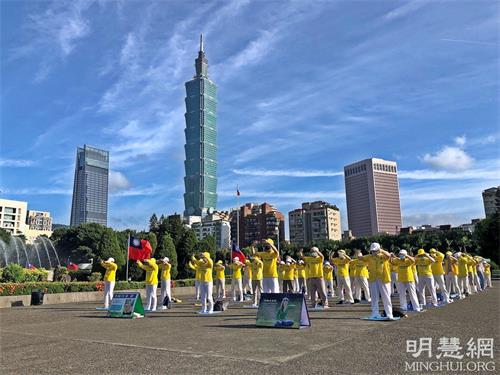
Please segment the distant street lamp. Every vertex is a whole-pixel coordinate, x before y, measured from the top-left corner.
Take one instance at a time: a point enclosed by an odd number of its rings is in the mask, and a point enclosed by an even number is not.
[[[277,238],[277,247],[279,253],[280,251],[280,245],[279,228],[279,222],[278,220],[277,225],[275,228],[275,234]]]

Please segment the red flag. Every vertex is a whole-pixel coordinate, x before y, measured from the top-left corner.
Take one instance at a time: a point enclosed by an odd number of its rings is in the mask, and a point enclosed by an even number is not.
[[[134,260],[140,260],[149,259],[151,256],[152,248],[148,240],[141,239],[134,237],[130,237],[129,246],[129,259]]]

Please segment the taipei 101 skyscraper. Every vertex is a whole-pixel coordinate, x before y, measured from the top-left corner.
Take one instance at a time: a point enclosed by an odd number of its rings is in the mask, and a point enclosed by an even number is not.
[[[198,56],[195,60],[195,76],[189,81],[185,83],[186,93],[185,103],[186,107],[185,120],[186,124],[185,133],[186,142],[185,147],[185,176],[184,180],[185,188],[184,199],[185,207],[184,216],[203,216],[215,210],[217,202],[217,145],[216,108],[217,104],[216,97],[216,85],[208,78],[208,61],[205,56],[203,42],[203,37],[201,34]]]

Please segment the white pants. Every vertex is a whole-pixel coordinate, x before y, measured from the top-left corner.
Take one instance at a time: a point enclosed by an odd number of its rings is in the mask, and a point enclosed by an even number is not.
[[[169,280],[161,280],[161,290],[160,301],[161,305],[164,305],[165,297],[167,297],[167,295],[170,301],[171,299],[171,281]]]
[[[247,278],[244,278],[243,287],[243,289],[249,290],[250,294],[253,294],[252,283],[251,284],[251,279]]]
[[[414,275],[415,285],[418,285],[418,282],[419,280],[417,272],[414,272]]]
[[[262,280],[252,280],[252,287],[254,294],[254,305],[258,305],[258,304],[260,301],[260,296],[262,292],[263,288],[262,284]]]
[[[263,278],[263,293],[279,293],[279,286],[278,279],[276,278]]]
[[[369,283],[371,299],[372,317],[376,317],[380,316],[379,305],[379,295],[381,297],[386,315],[389,318],[393,318],[392,304],[391,297],[391,282],[383,283],[379,278],[375,281]]]
[[[458,277],[458,285],[460,292],[460,298],[462,299],[464,295],[464,293],[469,293],[468,277],[466,276],[464,277]]]
[[[479,276],[478,272],[474,274],[473,273],[473,277],[476,285],[477,292],[481,291],[482,290]]]
[[[397,272],[391,272],[391,294],[395,294],[393,293],[398,292],[397,279]]]
[[[330,292],[332,297],[336,296],[335,295],[334,287],[333,283],[333,279],[325,279],[325,288],[327,293]]]
[[[278,281],[278,293],[283,292],[283,279],[279,278]]]
[[[153,285],[146,285],[146,295],[147,305],[146,310],[148,310],[155,311],[157,306],[157,294],[156,296],[157,290],[157,284]]]
[[[232,279],[231,282],[231,293],[233,297],[233,300],[235,301],[237,300],[236,295],[238,293],[240,302],[241,301],[243,301],[243,295],[242,280],[241,278],[239,279]]]
[[[439,287],[440,292],[444,303],[448,303],[450,301],[448,289],[446,287],[444,277],[443,275],[435,275],[433,276],[436,287]]]
[[[344,301],[344,292],[345,294],[345,300],[350,303],[354,303],[353,298],[351,290],[350,278],[347,276],[348,277],[342,276],[337,276],[337,280],[338,294],[341,301]]]
[[[462,292],[459,287],[458,282],[458,278],[452,271],[445,276],[446,283],[446,287],[448,291],[450,294],[455,293],[460,297],[462,296]]]
[[[433,305],[438,305],[437,299],[434,281],[434,278],[431,276],[420,275],[419,280],[417,286],[417,290],[418,296],[422,305],[426,305],[426,295],[425,291],[426,287],[431,297],[431,301]]]
[[[469,273],[468,276],[469,281],[468,284],[469,284],[469,288],[470,292],[475,293],[479,292],[478,291],[476,284],[476,282],[475,277],[473,273]]]
[[[200,282],[199,280],[195,280],[195,299],[198,300],[200,299]]]
[[[105,288],[104,289],[104,306],[105,308],[109,308],[109,306],[112,300],[115,283],[114,281],[105,281],[104,284]]]
[[[213,312],[213,306],[214,304],[212,295],[213,289],[213,282],[200,282],[201,302],[202,308],[201,312]],[[208,310],[207,307],[207,301],[208,303]]]
[[[299,293],[300,291],[299,283],[298,278],[295,278],[294,281],[294,293]]]
[[[407,311],[407,302],[406,293],[408,293],[409,298],[411,302],[414,311],[421,311],[419,304],[416,291],[415,284],[414,282],[397,282],[398,289],[398,293],[400,302],[400,309]]]
[[[225,279],[216,279],[216,292],[217,298],[224,298],[226,297],[225,288]]]
[[[369,303],[371,301],[369,287],[368,282],[366,277],[354,277],[353,280],[353,285],[355,285],[354,299],[361,300],[362,291],[364,291],[365,298],[366,298]]]
[[[486,274],[485,272],[484,276],[485,280],[485,287],[492,287],[491,278],[491,274]]]

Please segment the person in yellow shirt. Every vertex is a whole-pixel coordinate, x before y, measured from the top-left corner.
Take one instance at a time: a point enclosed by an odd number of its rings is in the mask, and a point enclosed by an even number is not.
[[[229,266],[232,272],[231,289],[231,293],[233,297],[233,301],[237,301],[237,295],[240,302],[244,301],[242,282],[242,269],[245,265],[239,261],[239,257],[234,257],[233,262]]]
[[[468,261],[467,265],[468,267],[468,277],[469,293],[477,293],[478,291],[478,287],[477,289],[475,274],[476,262],[473,257],[466,253],[462,253],[467,257]]]
[[[254,300],[253,307],[257,307],[260,300],[260,296],[263,290],[263,282],[262,284],[263,276],[263,264],[262,260],[258,257],[254,256],[251,261],[252,273],[252,287],[254,294]]]
[[[327,297],[325,291],[325,286],[323,278],[323,267],[324,257],[317,247],[312,247],[310,251],[310,255],[305,257],[301,250],[300,255],[306,266],[308,278],[309,286],[308,290],[310,294],[311,301],[313,306],[316,307],[316,299],[318,294],[324,308],[328,308],[328,302]]]
[[[213,298],[213,261],[211,258],[210,253],[204,252],[199,255],[199,260],[193,257],[192,260],[200,272],[200,283],[201,305],[201,314],[212,314],[214,305]]]
[[[454,293],[462,300],[462,293],[459,287],[458,282],[458,266],[457,259],[453,256],[451,251],[447,251],[444,261],[444,270],[445,274],[446,288],[450,295]]]
[[[388,319],[394,319],[393,314],[391,296],[390,254],[386,251],[382,249],[379,243],[374,242],[370,246],[370,255],[365,255],[360,258],[367,265],[369,276],[368,280],[370,289],[371,303],[372,313],[370,318],[377,319],[381,317],[379,309],[379,298],[381,298],[383,303],[385,314]]]
[[[484,259],[484,269],[485,283],[485,287],[492,287],[491,278],[491,269],[490,260],[488,259]]]
[[[356,259],[352,260],[350,264],[350,268],[353,272],[353,275],[351,279],[356,287],[353,297],[354,297],[354,303],[360,303],[362,294],[363,291],[367,302],[371,302],[369,287],[368,282],[368,270],[366,264],[362,260],[362,252],[358,250],[356,253]]]
[[[250,260],[246,259],[245,261],[245,265],[243,271],[243,292],[247,294],[247,290],[250,294],[253,294],[252,283],[252,271],[251,264]]]
[[[105,268],[106,270],[104,277],[104,309],[108,309],[113,297],[113,293],[115,284],[116,276],[116,272],[118,267],[115,262],[114,258],[111,257],[104,261],[101,262],[101,266]]]
[[[257,256],[262,260],[263,264],[263,293],[279,293],[279,286],[278,277],[277,262],[279,257],[279,253],[274,245],[274,241],[271,239],[261,241],[264,247],[264,251],[256,252],[255,244],[253,244],[252,249],[252,253]]]
[[[398,271],[398,267],[396,266],[391,262],[390,266],[391,268],[391,296],[392,296],[397,293],[398,293],[398,289],[397,282],[398,282],[397,277]],[[392,252],[390,253],[391,257],[395,257],[395,254]]]
[[[146,259],[142,262],[137,260],[138,267],[146,271],[145,281],[146,285],[146,299],[147,303],[145,311],[149,311],[152,312],[156,311],[157,303],[157,296],[158,276],[158,272],[159,268],[157,264],[156,259],[152,258]]]
[[[416,291],[412,266],[415,262],[414,258],[408,255],[407,250],[401,249],[398,254],[398,257],[392,255],[391,260],[391,264],[396,267],[397,271],[398,289],[398,294],[400,302],[400,308],[404,311],[408,311],[408,308],[406,296],[407,292],[412,305],[412,311],[423,311],[420,307]]]
[[[285,264],[285,262],[283,261],[278,261],[278,276],[279,290],[281,294],[283,291],[283,278],[285,270],[284,268]]]
[[[325,286],[327,294],[327,296],[334,297],[335,295],[334,291],[333,278],[333,268],[330,263],[329,261],[326,261],[323,267],[323,271]]]
[[[170,305],[171,297],[171,265],[168,257],[164,257],[163,259],[159,260],[159,268],[161,276],[161,286],[160,301],[162,305],[162,310],[170,308],[171,304]]]
[[[306,268],[305,264],[303,260],[299,260],[297,266],[298,278],[299,292],[305,294],[307,294],[307,284],[306,279],[307,281],[306,274]]]
[[[293,287],[294,279],[294,272],[296,267],[295,260],[288,256],[286,258],[285,264],[282,266],[283,270],[283,293],[293,293],[294,289]]]
[[[419,280],[417,286],[417,293],[420,300],[421,305],[424,306],[426,305],[426,288],[431,297],[431,305],[437,308],[438,304],[434,280],[432,272],[431,266],[435,261],[430,255],[426,253],[424,249],[419,249],[415,258],[415,262],[417,267],[418,276]]]
[[[439,288],[442,298],[444,304],[453,302],[453,300],[449,297],[449,293],[446,287],[444,277],[444,267],[443,269],[444,254],[440,252],[433,248],[432,247],[429,251],[430,256],[434,259],[435,262],[431,264],[431,269],[436,289]]]
[[[196,266],[196,262],[194,262],[190,261],[187,266],[195,271],[195,297],[196,301],[199,301],[200,299],[200,280],[201,270]]]
[[[476,264],[474,271],[475,282],[477,287],[478,292],[483,290],[484,289],[483,284],[484,286],[484,273],[483,258],[479,256],[474,256],[473,259],[475,260]]]
[[[338,250],[338,257],[331,257],[330,260],[336,267],[336,273],[338,293],[340,300],[338,304],[350,303],[349,304],[355,303],[354,302],[351,289],[351,284],[349,276],[349,264],[352,260],[348,255],[347,257],[345,250]]]
[[[220,261],[217,261],[215,266],[214,266],[216,274],[216,292],[217,298],[226,298],[225,287],[225,267],[222,260],[218,260]]]
[[[458,284],[460,291],[461,299],[470,294],[470,291],[468,283],[468,265],[469,261],[468,257],[461,252],[457,252],[454,254],[454,258],[457,259],[458,269]]]

